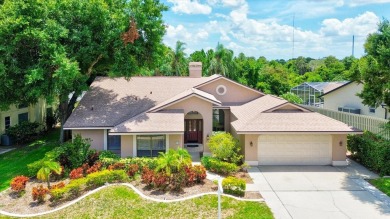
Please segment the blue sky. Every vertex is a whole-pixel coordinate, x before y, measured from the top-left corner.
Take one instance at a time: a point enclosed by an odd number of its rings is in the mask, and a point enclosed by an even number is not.
[[[185,53],[189,54],[197,50],[215,48],[218,42],[223,44],[227,48],[232,49],[237,56],[241,51],[248,56],[264,56],[268,59],[287,59],[300,56],[320,58],[332,55],[341,58],[352,55],[352,36],[355,35],[355,57],[361,57],[364,53],[363,45],[368,34],[376,31],[377,25],[383,18],[390,19],[390,0],[298,0],[294,1],[270,0],[161,0],[165,5],[169,6],[169,10],[163,14],[167,27],[167,32],[164,38],[164,42],[173,49],[177,40],[187,43]]]

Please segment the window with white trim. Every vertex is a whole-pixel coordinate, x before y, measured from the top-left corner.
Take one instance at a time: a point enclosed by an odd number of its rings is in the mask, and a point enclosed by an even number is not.
[[[138,135],[136,136],[137,140],[137,156],[140,157],[157,157],[159,154],[159,152],[166,152],[166,136],[164,135]]]

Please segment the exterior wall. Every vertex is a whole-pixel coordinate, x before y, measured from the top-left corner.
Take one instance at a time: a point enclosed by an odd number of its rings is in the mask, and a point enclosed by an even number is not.
[[[225,125],[224,123],[225,130],[226,132],[230,132],[230,123],[231,125],[230,119],[231,115],[229,114],[231,114],[230,109],[223,109],[224,113],[224,121]]]
[[[100,129],[93,130],[91,129],[87,129],[85,130],[72,130],[72,133],[73,137],[78,134],[79,134],[84,138],[88,138],[92,140],[91,143],[91,149],[95,149],[99,151],[105,150],[104,149],[104,130]]]
[[[5,111],[0,111],[0,135],[4,133],[5,131],[5,117],[10,117],[11,122],[11,126],[17,125],[19,123],[18,116],[19,114],[28,112],[28,118],[30,122],[35,122],[44,123],[46,115],[46,104],[45,100],[41,99],[40,99],[37,104],[28,106],[29,107],[19,109],[16,105],[11,105],[9,110]]]
[[[250,165],[257,165],[258,159],[258,141],[259,135],[257,134],[248,134],[244,136],[245,142],[245,150],[244,158],[246,162]],[[250,146],[250,143],[251,141],[253,146]]]
[[[221,79],[215,81],[200,87],[197,89],[204,91],[213,95],[219,100],[223,103],[245,103],[262,96],[262,95],[250,89],[236,84],[225,79],[221,78]],[[220,85],[224,85],[227,89],[226,93],[223,95],[219,95],[216,91],[216,87]]]
[[[347,150],[346,146],[347,142],[347,135],[345,134],[337,134],[332,135],[332,160],[335,161],[339,161],[346,162],[346,154]],[[340,146],[340,142],[342,142],[342,146]]]
[[[356,108],[361,110],[361,115],[366,115],[380,118],[385,119],[385,109],[380,106],[375,109],[375,113],[369,113],[369,106],[363,104],[361,98],[355,95],[363,90],[363,84],[358,84],[354,82],[343,87],[328,94],[324,96],[324,103],[323,108],[328,109],[334,110],[338,111],[338,107],[342,107],[344,106]]]
[[[132,135],[122,135],[121,138],[121,157],[133,157],[133,137],[136,137]]]
[[[188,112],[192,111],[196,111],[202,115],[203,121],[203,136],[204,152],[209,153],[210,151],[207,145],[207,135],[211,135],[212,133],[212,104],[199,98],[195,97],[190,98],[182,101],[168,107],[165,109],[183,109],[185,116]]]
[[[182,135],[177,134],[175,135],[169,135],[169,145],[168,145],[170,149],[175,149],[175,150],[179,148],[183,148],[184,142],[184,136]]]

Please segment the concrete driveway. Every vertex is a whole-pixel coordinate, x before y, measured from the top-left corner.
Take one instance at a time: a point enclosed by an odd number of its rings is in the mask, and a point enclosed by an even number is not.
[[[252,167],[249,172],[255,184],[249,184],[247,190],[252,191],[259,191],[274,214],[276,218],[330,218],[334,219],[343,218],[390,218],[390,198],[377,190],[364,180],[368,178],[376,178],[378,176],[355,162],[351,162],[350,166],[344,167],[320,166],[268,166]]]

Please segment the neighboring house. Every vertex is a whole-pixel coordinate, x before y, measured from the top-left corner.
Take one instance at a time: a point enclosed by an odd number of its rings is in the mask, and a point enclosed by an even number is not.
[[[371,106],[364,105],[361,98],[357,96],[357,92],[358,93],[362,92],[363,88],[363,84],[360,84],[356,82],[349,82],[337,88],[330,91],[326,92],[322,95],[324,102],[323,108],[328,109],[339,111],[352,113],[364,115],[371,116],[383,119],[389,119],[388,110],[384,105],[380,105],[379,107]]]
[[[291,92],[297,95],[303,100],[303,104],[305,105],[309,105],[318,107],[322,107],[323,105],[323,100],[320,96],[349,82],[347,81],[340,81],[338,82],[305,82],[295,87],[291,88],[290,92]]]
[[[92,139],[91,147],[98,150],[110,150],[124,157],[147,156],[157,156],[159,152],[164,152],[169,149],[184,148],[193,153],[210,154],[208,146],[208,140],[213,131],[224,131],[232,133],[240,142],[246,163],[253,165],[346,165],[346,150],[347,134],[362,133],[343,123],[293,104],[275,96],[267,95],[219,75],[214,75],[207,77],[201,77],[202,63],[190,63],[190,77],[132,77],[128,80],[121,78],[97,77],[72,114],[64,125],[64,129],[72,130],[73,135],[79,134],[86,138]]]
[[[36,122],[43,123],[45,122],[46,112],[46,102],[42,99],[40,99],[36,104],[28,106],[26,105],[22,105],[14,106],[16,105],[11,105],[9,110],[5,111],[0,111],[0,135],[5,133],[5,130],[10,127],[19,124],[24,121]],[[1,145],[1,141],[0,139],[0,143]]]

